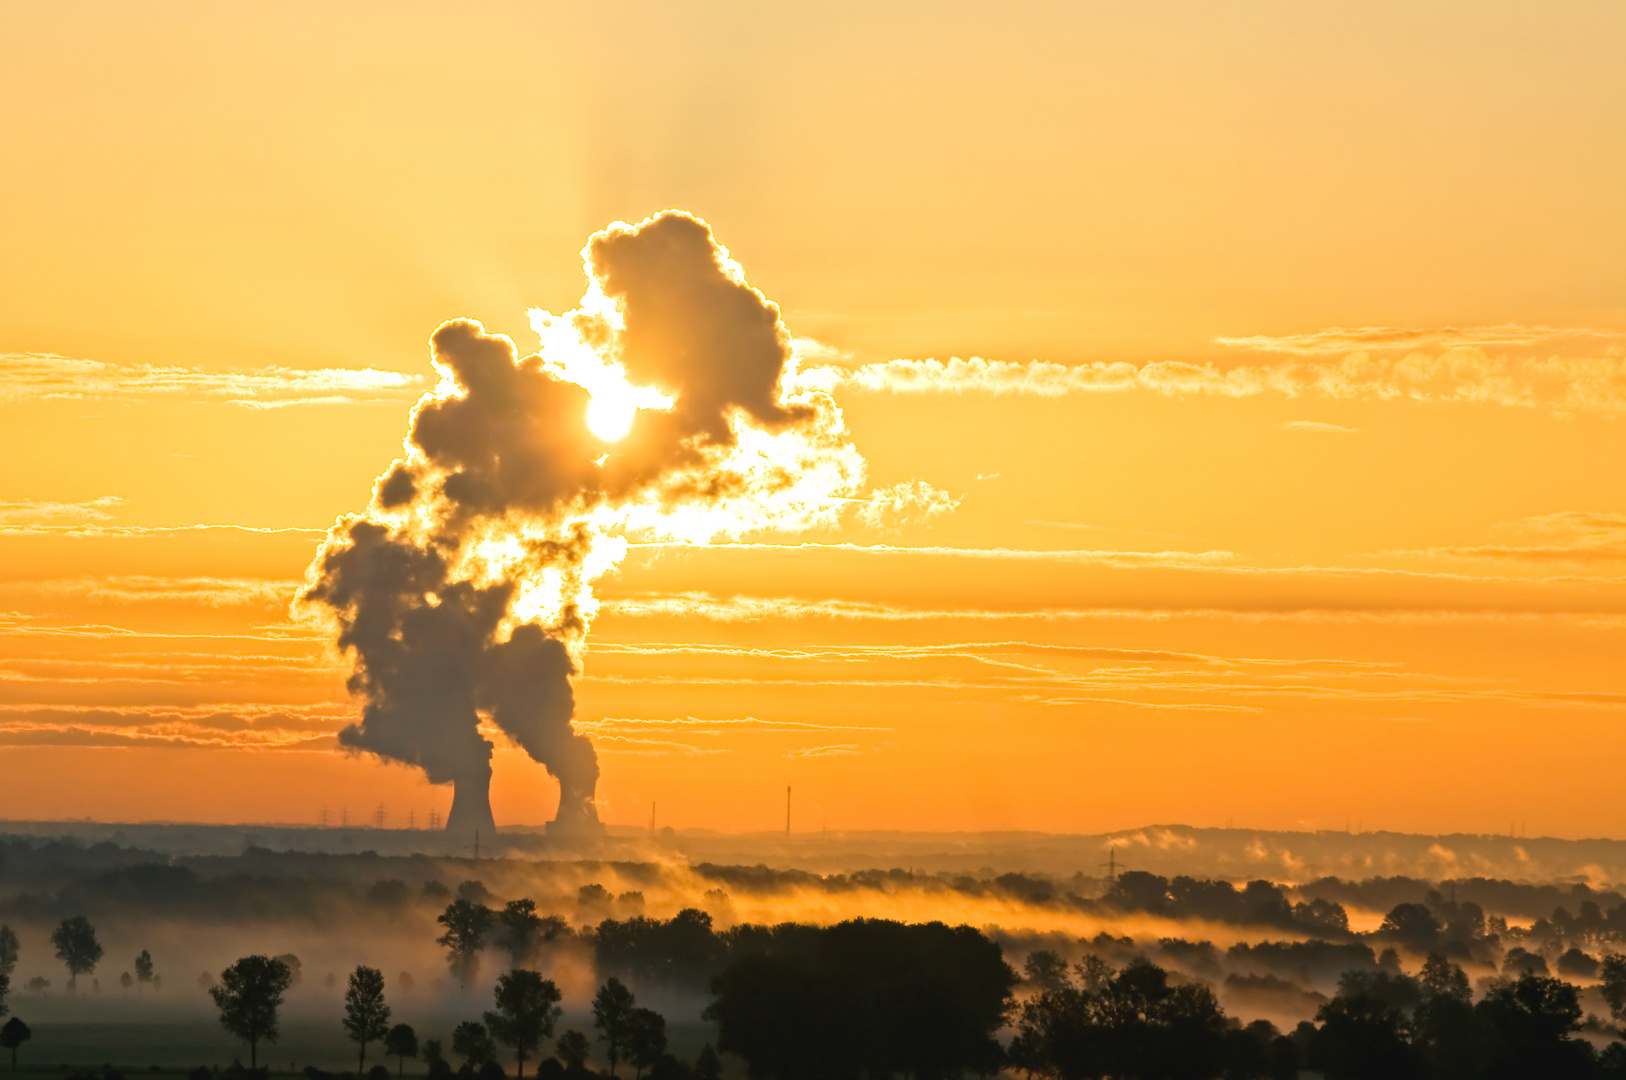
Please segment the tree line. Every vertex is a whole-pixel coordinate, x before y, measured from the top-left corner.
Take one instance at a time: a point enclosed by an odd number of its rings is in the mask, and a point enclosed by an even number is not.
[[[386,1000],[384,977],[379,970],[361,964],[349,976],[341,1022],[349,1038],[357,1044],[357,1076],[389,1080],[389,1070],[381,1064],[367,1072],[367,1048],[376,1043],[386,1056],[397,1058],[398,1071],[404,1075],[405,1060],[423,1058],[430,1080],[447,1080],[455,1076],[499,1080],[507,1074],[498,1063],[499,1047],[508,1049],[520,1079],[529,1061],[537,1078],[589,1077],[590,1040],[582,1031],[567,1030],[555,1036],[562,996],[556,984],[532,969],[514,968],[498,976],[493,992],[494,1008],[483,1012],[480,1019],[460,1022],[451,1033],[451,1052],[463,1059],[460,1069],[453,1071],[441,1039],[419,1040],[415,1029],[404,1023],[391,1024],[392,1011]],[[593,1002],[594,1025],[613,1079],[622,1063],[632,1066],[635,1078],[655,1080],[718,1080],[722,1067],[716,1051],[707,1045],[691,1067],[667,1052],[666,1022],[659,1013],[639,1006],[632,991],[612,976],[601,986]],[[278,958],[255,955],[242,958],[222,972],[219,984],[211,989],[222,1027],[249,1046],[251,1073],[258,1070],[258,1046],[279,1040],[280,1009],[292,979],[290,968]],[[305,1071],[310,1080],[330,1080],[330,1075],[312,1066]],[[541,1059],[542,1049],[551,1043],[555,1054]]]

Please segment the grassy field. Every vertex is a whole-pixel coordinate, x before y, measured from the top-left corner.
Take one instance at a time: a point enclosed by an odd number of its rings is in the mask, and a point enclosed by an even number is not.
[[[42,1022],[29,1024],[34,1036],[18,1052],[18,1073],[37,1074],[100,1071],[109,1064],[130,1079],[184,1077],[198,1066],[225,1068],[238,1058],[247,1066],[249,1050],[212,1022]],[[323,1022],[300,1019],[284,1021],[278,1043],[260,1047],[260,1063],[275,1073],[299,1074],[308,1064],[331,1071],[354,1070],[357,1063],[356,1045],[348,1040],[336,1019]],[[715,1028],[705,1024],[672,1024],[668,1030],[671,1052],[690,1061],[704,1043],[715,1038]],[[395,1073],[398,1062],[384,1058],[377,1044],[368,1047],[368,1067],[383,1062]],[[440,1037],[450,1053],[450,1027],[446,1031],[419,1030],[420,1040]],[[408,1060],[404,1071],[408,1077],[425,1073],[423,1062]],[[573,1027],[591,1032],[581,1018],[567,1017],[558,1030]],[[0,1077],[9,1069],[9,1055],[0,1052]],[[512,1060],[499,1059],[511,1075]]]

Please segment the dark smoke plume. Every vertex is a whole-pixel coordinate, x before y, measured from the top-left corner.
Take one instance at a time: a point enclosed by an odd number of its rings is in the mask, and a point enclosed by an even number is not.
[[[446,322],[431,337],[432,359],[443,381],[414,408],[404,454],[378,480],[371,509],[338,521],[313,562],[304,599],[329,611],[338,625],[337,646],[354,660],[348,688],[362,700],[361,719],[340,733],[343,746],[423,768],[432,783],[453,783],[456,792],[446,828],[463,836],[496,830],[488,799],[493,745],[478,729],[483,717],[559,779],[562,794],[554,827],[579,834],[600,831],[594,793],[600,769],[590,740],[573,730],[574,687],[593,614],[592,581],[620,563],[628,533],[700,541],[766,528],[792,529],[833,520],[863,482],[863,463],[846,439],[840,414],[826,394],[796,386],[793,348],[776,306],[751,287],[702,220],[669,211],[635,226],[617,224],[594,236],[584,250],[589,286],[580,308],[562,316],[531,312],[543,348],[522,360],[513,342],[468,319]]]

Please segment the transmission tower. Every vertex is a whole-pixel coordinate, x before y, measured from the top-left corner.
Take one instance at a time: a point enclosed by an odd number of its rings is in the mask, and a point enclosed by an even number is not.
[[[1109,847],[1109,859],[1107,862],[1100,864],[1100,868],[1104,868],[1108,871],[1107,878],[1109,882],[1115,882],[1119,867],[1115,859],[1115,847]]]

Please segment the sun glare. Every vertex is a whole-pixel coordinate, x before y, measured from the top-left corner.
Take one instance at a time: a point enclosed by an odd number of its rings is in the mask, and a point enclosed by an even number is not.
[[[639,406],[630,395],[617,392],[614,388],[601,388],[594,392],[586,414],[588,428],[599,438],[608,442],[618,441],[629,432]]]
[[[557,317],[543,309],[531,309],[528,313],[532,327],[541,340],[541,354],[548,368],[558,377],[582,386],[592,397],[585,420],[591,432],[605,442],[617,442],[628,434],[639,409],[667,410],[673,406],[673,399],[650,387],[636,386],[628,382],[620,364],[603,356],[582,338],[571,313]],[[614,321],[619,317],[607,300],[591,294],[584,301],[583,310],[598,318]]]

